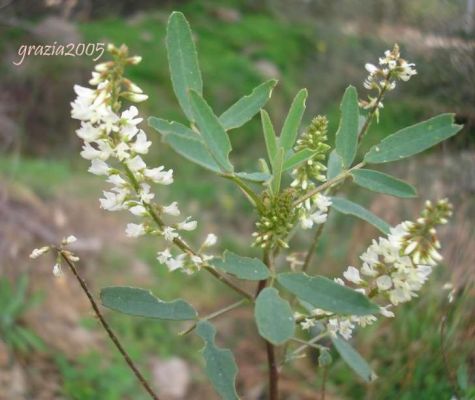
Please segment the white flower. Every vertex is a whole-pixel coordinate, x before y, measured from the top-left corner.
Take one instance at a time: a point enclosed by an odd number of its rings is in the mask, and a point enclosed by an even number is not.
[[[143,235],[146,233],[145,228],[143,224],[139,224],[129,223],[128,225],[127,223],[126,234],[129,237],[138,237]]]
[[[132,106],[126,110],[122,112],[120,120],[121,122],[121,127],[120,132],[122,136],[128,140],[132,139],[138,131],[137,126],[141,121],[142,123],[142,118],[134,118],[138,116],[138,110],[136,106]]]
[[[85,142],[82,148],[83,149],[80,153],[81,157],[88,160],[100,159],[102,155],[102,151],[98,150],[91,146],[89,142]]]
[[[175,229],[175,228],[167,226],[163,229],[163,233],[165,240],[170,241],[172,241],[179,236]]]
[[[136,155],[134,158],[130,159],[127,160],[126,163],[129,169],[133,172],[138,172],[144,170],[146,167],[146,165],[142,158],[140,156]]]
[[[77,238],[73,235],[69,235],[68,237],[64,238],[63,237],[62,244],[64,245],[68,245],[73,243],[77,241]]]
[[[141,130],[138,134],[134,143],[132,144],[131,148],[134,152],[142,154],[144,154],[148,153],[148,150],[151,145],[151,141],[148,141],[147,138],[146,134]]]
[[[184,262],[185,254],[180,254],[175,258],[171,258],[166,261],[166,264],[170,272],[183,268],[184,264]]]
[[[141,201],[146,204],[149,204],[154,197],[155,196],[154,193],[151,193],[151,189],[150,185],[146,184],[147,183],[143,183],[140,185],[139,196]]]
[[[300,325],[303,330],[307,330],[314,326],[315,326],[316,323],[314,319],[306,318],[305,320],[300,323]]]
[[[392,281],[389,275],[383,275],[381,276],[380,276],[376,279],[376,283],[379,290],[384,291],[389,290],[392,286]]]
[[[389,305],[385,307],[380,307],[380,311],[381,315],[382,315],[388,318],[393,318],[395,316],[393,312],[388,309],[392,306]]]
[[[370,63],[366,63],[365,65],[365,69],[372,75],[380,69],[374,65]]]
[[[214,246],[217,242],[217,237],[215,234],[211,233],[209,233],[206,238],[202,245],[202,247],[210,247]]]
[[[176,216],[180,215],[180,211],[178,208],[178,204],[176,201],[170,204],[171,205],[165,206],[163,208],[163,212],[169,215]]]
[[[191,217],[187,217],[185,220],[177,224],[177,228],[180,230],[193,231],[197,226],[197,221],[191,220],[190,221]]]
[[[144,207],[141,205],[136,205],[131,207],[130,206],[129,210],[131,213],[137,216],[145,216],[149,213],[148,212],[145,207]]]
[[[127,185],[127,181],[124,179],[118,174],[112,174],[108,177],[107,181],[117,187],[124,187]]]
[[[81,126],[76,132],[79,138],[83,139],[86,142],[91,142],[97,140],[102,135],[101,130],[93,126],[91,123],[82,121],[84,122],[81,122]]]
[[[31,253],[29,257],[33,259],[35,259],[39,257],[44,254],[50,250],[50,247],[48,246],[44,246],[40,248],[35,248]]]
[[[110,211],[116,211],[124,209],[124,202],[126,195],[127,191],[123,191],[116,193],[103,191],[104,198],[99,199],[101,208]]]
[[[363,282],[363,281],[360,277],[359,270],[352,266],[349,266],[345,272],[343,274],[344,277],[349,281],[355,284],[359,284]]]
[[[110,169],[109,165],[105,162],[101,160],[97,159],[93,159],[90,168],[88,169],[88,173],[89,172],[96,175],[108,175],[110,170]]]
[[[55,277],[59,277],[62,276],[62,272],[61,265],[58,263],[56,263],[53,267],[52,272]]]
[[[147,169],[144,171],[144,175],[148,178],[152,180],[153,182],[165,185],[169,185],[169,184],[173,183],[173,170],[171,169],[167,171],[164,171],[164,168],[165,167],[161,166],[156,168],[151,169]]]
[[[117,158],[121,161],[125,160],[130,158],[130,148],[128,144],[124,142],[120,142],[114,149],[114,152]]]
[[[165,250],[157,252],[157,259],[161,264],[165,264],[172,256],[170,251],[167,247]]]

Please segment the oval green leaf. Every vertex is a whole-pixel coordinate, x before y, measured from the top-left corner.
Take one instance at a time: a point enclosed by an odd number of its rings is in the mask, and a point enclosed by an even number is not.
[[[383,140],[378,144],[372,147],[363,159],[369,163],[383,163],[400,160],[423,151],[449,138],[459,132],[463,126],[454,124],[454,115],[446,113],[405,128],[391,135]]]
[[[369,223],[374,226],[382,232],[388,234],[390,230],[391,226],[386,222],[365,208],[358,204],[346,199],[337,197],[332,197],[332,208],[343,214],[355,216]]]
[[[354,178],[354,182],[360,186],[373,191],[387,194],[398,197],[407,198],[416,197],[417,195],[416,189],[412,186],[403,181],[386,174],[377,171],[366,169],[360,169],[352,172],[351,174]]]
[[[179,154],[185,158],[205,168],[217,173],[222,172],[219,166],[210,154],[199,134],[193,131],[180,123],[167,121],[156,117],[151,117],[148,121],[149,125],[160,133],[162,134],[164,141],[168,144]]]
[[[188,94],[191,88],[201,95],[203,84],[198,62],[197,54],[191,31],[189,24],[184,15],[180,12],[173,12],[169,18],[167,26],[166,45],[170,72],[173,88],[179,103],[186,116],[191,120],[194,118]]]
[[[256,299],[255,310],[255,318],[259,333],[265,339],[275,345],[280,345],[284,343],[288,340],[293,337],[295,330],[295,323],[292,310],[288,302],[280,297],[277,289],[268,287],[262,290]]]
[[[296,167],[300,164],[312,158],[316,153],[313,151],[309,149],[303,149],[299,151],[290,155],[284,162],[283,167],[283,171],[288,171],[286,170],[292,169]]]
[[[257,281],[266,279],[270,276],[268,267],[263,262],[256,258],[242,257],[226,250],[223,255],[223,259],[216,258],[211,261],[211,264],[217,268],[233,275],[240,279]]]
[[[296,140],[301,122],[306,106],[306,101],[308,94],[307,89],[301,89],[297,94],[294,99],[292,103],[287,116],[284,122],[281,133],[280,138],[280,144],[286,151],[290,150],[293,146]]]
[[[266,172],[239,172],[234,174],[236,175],[236,176],[244,180],[255,183],[261,183],[269,181],[271,178],[271,174],[270,174]]]
[[[226,130],[237,128],[243,125],[254,117],[262,108],[270,98],[273,89],[277,83],[277,80],[270,80],[258,86],[248,95],[243,97],[234,104],[219,117],[220,122]]]
[[[191,104],[196,123],[199,129],[202,138],[206,146],[215,160],[225,172],[233,172],[233,167],[229,161],[229,157],[228,156],[231,150],[231,144],[228,135],[209,105],[205,101],[200,94],[195,91],[191,90],[190,95]]]
[[[343,163],[341,157],[337,154],[335,150],[333,150],[330,154],[328,159],[327,168],[327,180],[333,179],[335,177],[342,173],[343,169]]]
[[[272,166],[275,158],[277,154],[277,140],[274,128],[271,120],[269,114],[265,110],[261,110],[261,122],[265,140],[266,148],[270,164]]]
[[[205,362],[205,371],[214,388],[221,398],[225,400],[239,400],[235,387],[235,384],[238,368],[231,350],[217,347],[215,343],[216,330],[213,325],[206,321],[199,321],[196,328],[196,332],[203,340],[205,345],[202,351]]]
[[[379,313],[379,307],[369,301],[366,296],[348,287],[339,284],[327,278],[320,276],[311,277],[304,273],[296,273],[292,272],[277,274],[277,280],[282,286],[300,299],[312,305],[313,307],[340,314],[355,315],[365,315]]]
[[[196,319],[197,314],[193,307],[184,300],[180,299],[169,302],[165,302],[152,295],[150,291],[145,289],[130,287],[124,287],[119,286],[115,287],[106,287],[101,290],[100,295],[102,304],[106,307],[116,311],[135,316],[168,320],[191,320]]]
[[[340,107],[341,113],[340,123],[336,135],[335,143],[336,151],[340,156],[345,168],[349,168],[354,160],[356,153],[358,141],[359,114],[358,97],[357,91],[353,86],[349,86],[344,93]]]
[[[377,379],[377,376],[366,361],[363,358],[348,342],[337,336],[331,338],[334,345],[336,349],[342,358],[354,372],[355,372],[364,380],[368,383],[370,383]]]

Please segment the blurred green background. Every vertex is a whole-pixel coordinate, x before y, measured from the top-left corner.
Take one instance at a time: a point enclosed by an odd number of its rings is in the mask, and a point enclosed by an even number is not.
[[[17,67],[20,45],[87,42],[126,43],[132,53],[143,56],[143,62],[128,73],[151,97],[141,108],[141,113],[185,122],[171,88],[164,44],[166,19],[172,10],[184,11],[195,33],[204,81],[205,96],[218,114],[265,79],[276,78],[280,81],[267,108],[276,126],[280,126],[293,96],[301,86],[310,89],[305,122],[318,113],[329,115],[331,141],[338,123],[338,105],[345,86],[355,84],[363,98],[364,62],[376,62],[383,51],[398,42],[406,59],[417,64],[418,75],[388,96],[379,124],[374,124],[363,144],[363,149],[398,129],[442,112],[453,112],[465,128],[459,135],[416,159],[387,166],[392,173],[419,187],[420,199],[405,201],[361,191],[349,183],[344,193],[392,223],[415,217],[424,200],[448,196],[455,206],[453,221],[441,231],[444,261],[417,299],[397,310],[397,317],[358,331],[353,343],[381,376],[373,385],[364,384],[337,358],[327,374],[318,369],[312,354],[284,370],[282,381],[283,399],[319,399],[325,378],[326,399],[427,399],[474,398],[475,342],[473,267],[475,263],[475,29],[473,0],[364,0],[356,2],[345,0],[267,0],[183,1],[1,0],[0,11],[0,399],[97,399],[106,400],[147,398],[101,330],[76,282],[68,275],[55,280],[50,272],[55,259],[28,260],[31,249],[73,233],[80,239],[73,249],[81,256],[81,269],[94,293],[105,285],[124,284],[149,288],[165,300],[181,296],[195,304],[202,315],[232,302],[235,296],[205,277],[169,273],[154,258],[161,245],[151,240],[128,240],[123,233],[128,216],[103,212],[97,200],[104,186],[102,180],[86,173],[87,163],[79,158],[80,143],[74,133],[77,123],[68,116],[75,82],[85,86],[94,63],[90,57],[29,56]],[[146,129],[155,146],[148,159],[151,164],[165,164],[175,170],[175,184],[158,194],[160,201],[178,200],[184,209],[199,220],[199,230],[188,239],[198,244],[209,231],[218,234],[220,247],[247,254],[255,216],[233,186],[175,155],[152,130]],[[203,374],[199,350],[203,344],[191,335],[183,338],[176,335],[185,326],[127,317],[107,311],[107,317],[134,358],[159,389],[164,399],[216,399]],[[265,357],[249,311],[240,309],[216,322],[219,343],[232,348],[240,366],[238,388],[244,399],[260,399],[265,385]],[[335,277],[363,251],[378,232],[361,222],[332,214],[311,271]],[[232,134],[234,164],[250,170],[265,152],[258,117]],[[299,234],[293,245],[303,252],[310,238]],[[447,281],[454,285],[453,303],[448,301]]]

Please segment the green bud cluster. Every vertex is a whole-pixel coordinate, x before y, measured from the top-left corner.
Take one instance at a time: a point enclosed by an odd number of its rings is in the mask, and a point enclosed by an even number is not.
[[[252,234],[255,238],[253,246],[270,249],[278,247],[288,248],[288,244],[285,240],[290,231],[296,223],[298,216],[297,208],[293,204],[296,193],[294,189],[289,188],[278,194],[277,196],[273,197],[267,192],[263,192],[262,199],[263,209],[261,210],[259,219],[256,223],[257,231]]]
[[[298,139],[294,149],[296,152],[305,149],[311,150],[314,154],[311,158],[292,171],[293,178],[292,187],[298,187],[304,190],[304,191],[313,186],[313,180],[322,182],[326,179],[325,175],[326,167],[323,162],[325,159],[330,147],[327,143],[327,137],[328,121],[325,116],[317,115],[312,121],[300,138]]]

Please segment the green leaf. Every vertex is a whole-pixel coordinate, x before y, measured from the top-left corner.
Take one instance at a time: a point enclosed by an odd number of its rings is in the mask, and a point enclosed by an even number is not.
[[[280,144],[286,151],[291,149],[295,142],[297,137],[303,114],[305,110],[306,105],[305,104],[308,93],[306,89],[301,89],[297,94],[294,99],[291,106],[288,114],[284,122],[281,133],[280,138]]]
[[[194,116],[192,110],[189,98],[189,90],[193,88],[197,93],[202,94],[202,79],[199,67],[196,49],[193,41],[192,34],[189,24],[184,16],[181,12],[173,12],[168,20],[166,42],[167,51],[170,73],[174,91],[181,107],[188,119],[193,120]]]
[[[273,176],[271,182],[271,190],[274,195],[275,195],[279,194],[280,188],[282,173],[284,157],[284,149],[281,147],[278,151],[278,152],[274,161],[273,170]]]
[[[220,122],[226,130],[237,128],[243,125],[247,122],[262,109],[262,107],[266,104],[270,97],[273,89],[277,83],[277,80],[270,80],[256,87],[249,95],[245,96],[239,100],[227,110],[219,117]]]
[[[377,171],[365,169],[360,169],[352,172],[351,175],[353,176],[355,183],[362,187],[366,188],[373,191],[387,194],[399,197],[406,198],[417,197],[416,189],[412,186],[403,181],[386,174]]]
[[[337,197],[332,197],[332,208],[333,208],[341,213],[348,215],[352,215],[357,217],[371,224],[377,228],[383,233],[388,234],[391,228],[389,224],[365,208],[358,204],[350,201],[346,199]]]
[[[269,287],[263,289],[257,297],[255,307],[255,317],[258,329],[261,336],[273,344],[278,345],[282,344],[294,336],[295,328],[295,323],[292,310],[288,301],[281,298],[278,291],[274,288]]]
[[[273,126],[269,114],[265,110],[261,110],[261,119],[262,125],[266,146],[268,157],[272,167],[275,158],[277,154],[277,140]]]
[[[181,299],[176,300],[169,302],[165,302],[152,295],[150,291],[138,288],[130,287],[123,287],[117,286],[103,288],[100,293],[102,304],[106,307],[127,314],[137,316],[170,320],[191,320],[196,319],[197,314],[193,307],[188,303]]]
[[[328,159],[327,168],[327,180],[328,180],[332,179],[340,174],[343,170],[343,163],[341,157],[337,154],[335,150],[333,150],[330,154]]]
[[[203,339],[205,346],[202,350],[203,356],[205,360],[205,371],[214,388],[221,398],[225,400],[239,400],[235,387],[235,383],[238,370],[233,354],[229,349],[223,349],[216,346],[215,342],[216,330],[213,325],[206,321],[199,321],[196,328],[196,333]]]
[[[192,90],[190,93],[191,104],[196,123],[199,129],[204,142],[216,161],[221,167],[223,171],[230,172],[234,169],[229,160],[228,156],[231,150],[231,145],[229,137],[210,107],[202,97],[200,94]]]
[[[363,379],[368,383],[370,383],[377,379],[377,376],[368,364],[362,357],[348,342],[337,336],[331,338],[334,345],[336,349],[342,358],[354,372],[355,372]]]
[[[357,315],[365,315],[379,313],[379,307],[369,301],[366,296],[348,287],[339,284],[327,278],[320,276],[311,277],[304,273],[296,273],[293,272],[277,274],[277,280],[282,286],[302,300],[312,305],[313,307],[340,314]]]
[[[199,137],[199,134],[186,126],[178,122],[174,121],[170,121],[156,117],[149,117],[147,121],[148,125],[163,135],[170,134],[176,134],[186,136]]]
[[[264,172],[253,172],[249,173],[245,172],[237,172],[239,173],[235,173],[235,175],[244,180],[251,182],[258,183],[262,183],[270,180],[271,178],[271,174]]]
[[[384,163],[399,160],[413,155],[423,151],[449,138],[454,135],[462,129],[462,125],[456,125],[453,120],[454,114],[442,114],[427,120],[405,128],[389,136],[376,145],[371,148],[364,158],[367,163]]]
[[[349,168],[354,160],[356,153],[358,141],[359,111],[357,90],[353,86],[349,86],[345,91],[340,107],[341,113],[340,123],[336,135],[335,143],[336,147],[336,152],[341,156],[344,167]]]
[[[304,149],[292,154],[291,156],[286,159],[283,165],[283,171],[288,171],[286,170],[292,169],[305,161],[306,161],[313,157],[316,153],[313,151],[309,149]]]
[[[263,262],[256,258],[242,257],[226,250],[223,255],[223,259],[218,258],[212,259],[211,264],[216,267],[241,279],[258,281],[266,279],[270,276],[268,268]]]
[[[167,143],[178,153],[187,159],[199,165],[214,172],[220,173],[221,171],[219,166],[210,154],[199,134],[192,131],[192,130],[181,124],[176,122],[171,122],[155,117],[151,117],[148,121],[149,125],[163,135],[163,140]]]

